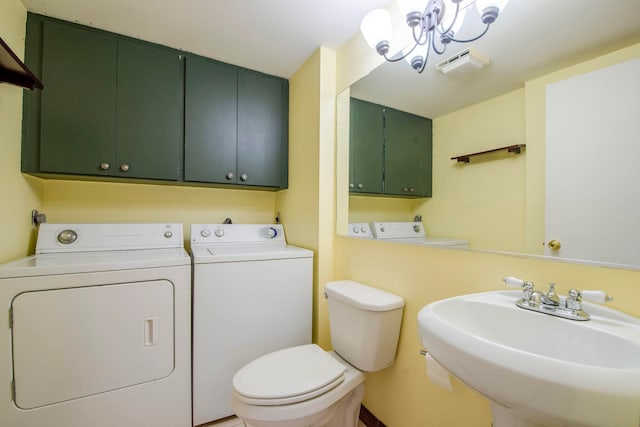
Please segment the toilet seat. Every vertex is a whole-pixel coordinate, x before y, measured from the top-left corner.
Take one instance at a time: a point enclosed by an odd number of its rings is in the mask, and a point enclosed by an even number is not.
[[[305,401],[325,393],[343,382],[347,368],[314,343],[285,349],[268,354],[257,359],[247,365],[237,372],[233,380],[233,391],[237,399],[251,405],[268,406],[290,404]]]

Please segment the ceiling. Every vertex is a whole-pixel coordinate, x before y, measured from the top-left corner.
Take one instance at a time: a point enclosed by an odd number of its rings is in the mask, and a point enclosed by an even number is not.
[[[369,10],[387,5],[388,0],[49,0],[22,0],[26,8],[30,11],[107,30],[180,49],[288,79],[320,45],[336,50],[359,31],[360,21]],[[640,42],[640,0],[512,0],[485,37],[473,43],[473,47],[491,58],[492,62],[482,70],[445,76],[436,72],[433,64],[471,45],[452,44],[444,57],[433,57],[423,74],[416,74],[406,63],[384,64],[356,85],[351,92],[357,96],[428,117],[434,117],[521,87],[525,81],[617,48]],[[467,14],[467,21],[478,17]]]
[[[359,31],[360,21],[369,10],[385,6],[390,0],[145,0],[21,0],[28,11],[83,24],[183,50],[280,77],[290,78],[309,57],[322,45],[335,50]]]

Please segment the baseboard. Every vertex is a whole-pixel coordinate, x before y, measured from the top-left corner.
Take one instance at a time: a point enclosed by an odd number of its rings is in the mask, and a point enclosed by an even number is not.
[[[364,405],[361,405],[359,416],[359,420],[367,427],[386,427],[384,423],[377,419],[377,417],[370,412]]]

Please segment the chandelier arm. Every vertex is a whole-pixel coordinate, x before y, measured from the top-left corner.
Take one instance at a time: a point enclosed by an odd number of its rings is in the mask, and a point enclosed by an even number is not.
[[[392,58],[388,57],[385,53],[383,56],[387,62],[396,62],[400,61],[404,59],[410,54],[414,51],[413,50],[417,47],[417,43],[412,49],[405,54],[404,54],[399,57],[395,58]]]
[[[442,45],[442,50],[439,50],[437,46],[436,45],[436,39],[435,34],[432,34],[431,41],[431,46],[436,54],[441,55],[445,53],[447,45],[445,44]]]
[[[441,23],[439,29],[437,25],[435,27],[439,34],[441,35],[445,35],[451,31],[457,21],[460,8],[460,2],[456,2],[456,9],[454,17],[449,27],[445,31],[442,25]],[[436,21],[437,23],[437,18],[439,18],[439,16],[436,17]]]
[[[423,72],[426,67],[431,51],[431,50],[433,43],[429,43],[429,40],[427,40],[428,46],[427,52],[426,54],[422,65],[418,71],[419,75]],[[429,32],[428,38],[430,36],[433,42],[433,32]]]
[[[488,31],[491,25],[491,23],[487,23],[485,28],[484,31],[474,38],[461,40],[459,39],[454,38],[450,38],[450,40],[459,43],[467,43],[475,41],[479,39],[485,35]]]
[[[417,38],[416,35],[416,30],[414,26],[412,32],[412,33],[414,41],[417,44],[424,45],[424,42],[421,42],[422,39],[425,33],[425,29],[424,26],[421,25],[420,35]]]

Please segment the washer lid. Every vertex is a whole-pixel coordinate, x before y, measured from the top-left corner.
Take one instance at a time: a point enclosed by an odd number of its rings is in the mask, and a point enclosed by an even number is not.
[[[267,405],[293,403],[309,399],[332,389],[343,381],[346,367],[315,344],[310,344],[290,348],[270,353],[255,360],[238,371],[233,379],[234,392],[239,399],[255,404]]]

